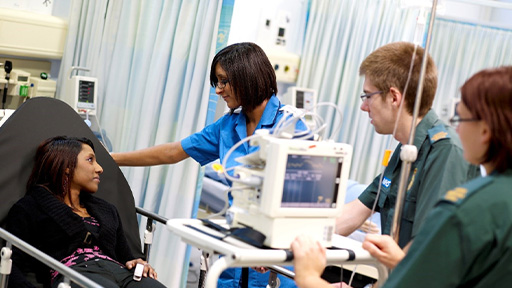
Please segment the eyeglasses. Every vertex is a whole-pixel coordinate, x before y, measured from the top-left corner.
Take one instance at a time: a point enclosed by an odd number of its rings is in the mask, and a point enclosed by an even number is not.
[[[460,118],[460,116],[458,115],[456,115],[449,119],[450,126],[451,125],[454,127],[459,127],[457,126],[461,123],[459,122],[473,122],[480,121],[480,119],[472,118]]]
[[[363,102],[364,102],[369,99],[371,98],[371,96],[382,93],[382,91],[375,91],[377,92],[367,93],[361,93],[360,97]]]
[[[216,87],[220,89],[224,89],[226,85],[227,84],[231,81],[228,79],[223,79],[225,80],[221,80],[216,83],[215,86]]]

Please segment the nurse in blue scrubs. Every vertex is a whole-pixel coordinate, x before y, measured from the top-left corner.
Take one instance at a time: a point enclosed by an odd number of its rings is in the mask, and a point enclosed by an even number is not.
[[[210,73],[210,84],[216,88],[216,92],[226,103],[230,111],[214,123],[207,126],[201,131],[194,134],[177,142],[167,143],[131,152],[111,153],[113,159],[121,166],[148,166],[164,164],[173,164],[191,157],[203,166],[219,158],[222,163],[227,152],[238,142],[248,136],[253,135],[255,130],[262,129],[271,129],[275,127],[284,115],[283,107],[276,95],[278,91],[275,72],[273,67],[263,50],[257,45],[253,43],[239,43],[228,46],[217,53],[212,62]],[[241,269],[228,269],[221,276],[218,287],[239,287],[241,280]],[[227,161],[226,169],[240,164],[233,159],[256,151],[260,147],[250,147],[247,142],[242,144],[232,153]],[[262,274],[250,269],[249,274],[249,287],[266,287],[269,272]],[[279,276],[281,281],[281,287],[296,287],[290,279]],[[305,123],[298,121],[295,130],[303,131],[307,129]]]

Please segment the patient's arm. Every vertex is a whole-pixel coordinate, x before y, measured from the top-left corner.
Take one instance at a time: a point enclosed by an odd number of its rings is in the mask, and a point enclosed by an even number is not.
[[[119,166],[149,166],[165,164],[173,164],[181,161],[189,157],[182,147],[180,142],[172,142],[134,151],[128,152],[111,153],[111,155]]]
[[[344,236],[348,236],[361,226],[365,221],[371,214],[371,210],[362,203],[359,199],[356,199],[344,205],[342,214],[336,220],[336,233]]]

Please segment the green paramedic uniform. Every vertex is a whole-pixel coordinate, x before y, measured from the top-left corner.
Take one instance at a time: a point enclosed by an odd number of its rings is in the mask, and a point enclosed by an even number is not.
[[[493,173],[487,177],[476,179],[466,184],[447,192],[444,197],[429,214],[421,230],[415,238],[408,253],[398,266],[394,270],[383,287],[434,287],[438,288],[447,287],[512,287],[512,169],[501,174]]]
[[[468,164],[463,158],[463,153],[461,143],[454,129],[441,121],[434,111],[430,110],[417,125],[415,134],[414,143],[418,150],[417,160],[411,166],[410,172],[400,225],[399,246],[403,248],[418,232],[421,225],[424,221],[428,212],[446,191],[480,175],[478,167]],[[382,234],[390,234],[399,184],[400,173],[402,162],[399,156],[402,145],[398,144],[385,170],[382,179],[380,193],[375,212],[380,212]],[[359,197],[359,201],[372,210],[377,193],[381,175],[378,175]]]

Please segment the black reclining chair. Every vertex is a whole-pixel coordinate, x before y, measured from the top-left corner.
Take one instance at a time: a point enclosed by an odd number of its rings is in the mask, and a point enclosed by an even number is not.
[[[0,128],[0,159],[1,163],[0,176],[0,224],[3,228],[5,219],[10,208],[16,201],[25,195],[26,184],[34,163],[35,152],[39,144],[44,140],[54,136],[64,135],[89,138],[93,142],[96,149],[96,156],[98,161],[104,169],[101,183],[95,196],[102,198],[116,206],[121,217],[126,236],[134,256],[147,259],[149,252],[149,246],[145,244],[144,253],[142,250],[136,211],[143,214],[148,218],[147,228],[152,229],[154,219],[165,223],[166,219],[158,216],[135,206],[133,194],[122,172],[106,150],[80,116],[67,104],[59,100],[43,97],[38,97],[26,101]]]

